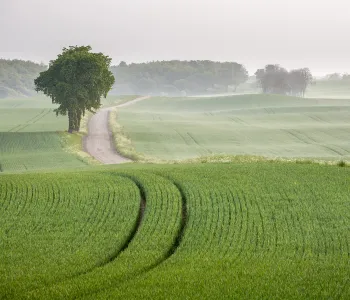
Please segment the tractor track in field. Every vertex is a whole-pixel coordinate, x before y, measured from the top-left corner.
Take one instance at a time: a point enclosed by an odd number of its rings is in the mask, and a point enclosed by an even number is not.
[[[174,241],[170,246],[167,252],[165,252],[165,255],[153,263],[143,268],[136,273],[126,275],[126,276],[114,282],[115,283],[121,284],[126,283],[132,279],[134,280],[141,277],[151,271],[155,269],[159,266],[164,263],[172,257],[180,246],[185,232],[188,220],[188,216],[187,201],[185,194],[181,186],[175,181],[167,176],[163,176],[157,173],[152,173],[164,178],[172,183],[176,188],[179,192],[181,196],[181,221],[176,236],[174,237]],[[118,258],[119,254],[126,250],[142,224],[144,213],[146,206],[146,194],[141,184],[133,177],[126,174],[118,174],[132,180],[138,187],[140,191],[141,195],[141,202],[140,207],[139,218],[135,230],[133,234],[129,240],[122,248],[118,253],[118,254],[113,260]],[[98,290],[94,291],[93,295],[97,294],[105,289]],[[77,298],[82,299],[85,294],[82,294]],[[105,265],[110,262],[109,260]]]
[[[122,284],[127,282],[132,279],[142,276],[164,263],[173,256],[179,247],[182,241],[186,227],[188,219],[187,202],[185,194],[181,187],[177,182],[170,178],[154,173],[155,174],[162,177],[172,183],[176,188],[178,190],[181,197],[181,218],[179,226],[173,241],[168,249],[165,251],[163,256],[149,265],[141,268],[137,273],[127,274],[113,282],[115,283]],[[102,268],[107,265],[118,259],[121,254],[128,249],[129,246],[137,234],[142,225],[147,204],[146,193],[143,186],[137,179],[127,174],[118,173],[118,176],[127,178],[133,181],[138,187],[140,194],[140,206],[138,216],[133,228],[124,244],[110,256],[86,270],[75,274],[62,280],[49,285],[51,287],[55,285],[72,279],[77,277],[86,275],[98,268]],[[106,289],[104,288],[98,289],[92,294],[96,294]],[[84,293],[76,297],[79,298],[84,297]],[[29,293],[35,291],[36,289],[28,291]]]
[[[97,160],[103,164],[118,164],[122,163],[131,162],[131,160],[122,156],[122,155],[118,153],[115,147],[113,139],[113,135],[110,129],[109,122],[109,118],[110,114],[114,109],[131,105],[135,103],[149,98],[149,96],[143,96],[145,97],[140,97],[133,100],[116,106],[103,108],[91,117],[88,123],[88,135],[84,137],[83,144],[84,151],[88,153]]]
[[[176,252],[180,245],[182,241],[186,227],[188,219],[187,200],[184,192],[181,187],[177,182],[170,178],[154,173],[155,174],[162,177],[172,183],[176,188],[179,192],[181,197],[181,216],[180,225],[172,243],[167,251],[166,251],[164,256],[150,265],[146,267],[137,274],[133,274],[132,277],[141,276],[146,273],[154,269],[169,259]],[[118,175],[123,176],[131,180],[138,186],[141,196],[141,200],[139,214],[137,222],[132,234],[128,240],[113,259],[117,259],[120,254],[127,249],[129,245],[132,241],[137,232],[140,228],[142,224],[143,219],[147,201],[146,197],[146,193],[144,189],[140,183],[134,178],[126,174],[120,174]],[[125,282],[131,279],[127,276],[124,280],[118,281],[119,282]]]
[[[35,291],[44,288],[52,287],[58,284],[69,281],[80,276],[86,275],[92,272],[98,268],[102,268],[116,260],[122,252],[123,252],[127,249],[137,233],[142,224],[146,207],[146,198],[145,193],[143,189],[137,181],[130,176],[123,174],[119,174],[119,176],[127,178],[133,181],[137,186],[139,190],[140,194],[140,205],[138,215],[134,225],[126,240],[121,247],[107,257],[101,261],[92,266],[87,269],[83,270],[56,282],[49,283],[48,285],[41,286],[38,288],[31,289],[26,291],[24,295],[30,295]]]

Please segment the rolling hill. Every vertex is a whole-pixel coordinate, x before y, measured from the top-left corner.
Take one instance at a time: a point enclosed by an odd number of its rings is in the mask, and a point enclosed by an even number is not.
[[[151,98],[131,106],[119,109],[117,121],[123,126],[123,130],[130,139],[137,152],[159,159],[176,160],[218,154],[245,154],[272,157],[295,158],[314,158],[331,160],[350,159],[350,145],[348,139],[350,132],[350,100],[344,99],[313,99],[274,95],[259,95],[255,94],[224,97],[198,98]]]

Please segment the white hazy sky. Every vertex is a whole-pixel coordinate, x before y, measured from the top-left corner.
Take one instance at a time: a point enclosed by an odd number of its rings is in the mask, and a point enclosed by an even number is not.
[[[112,57],[114,65],[123,60],[127,62],[140,62],[156,60],[185,59],[204,59],[224,61],[236,61],[245,65],[251,73],[269,63],[278,63],[287,68],[309,67],[315,75],[331,72],[350,72],[350,0],[122,0],[0,0],[0,58],[18,58],[47,63],[50,59],[54,59],[64,46],[90,44],[94,51],[101,51]]]

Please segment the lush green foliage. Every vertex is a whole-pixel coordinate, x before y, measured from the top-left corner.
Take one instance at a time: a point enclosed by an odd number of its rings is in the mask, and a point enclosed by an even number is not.
[[[38,75],[38,74],[46,69],[46,66],[41,64],[40,65],[33,62],[28,61],[16,60],[10,60],[0,59],[0,99],[11,96],[29,96],[34,94],[34,80]]]
[[[173,165],[126,165],[117,167],[106,167],[78,174],[73,172],[31,175],[0,175],[0,297],[7,299],[245,299],[346,299],[350,298],[349,278],[350,237],[348,227],[350,216],[350,169],[309,164],[260,163]],[[138,217],[138,210],[144,211],[143,218]]]
[[[226,92],[229,85],[234,90],[248,79],[248,73],[243,65],[233,62],[195,61],[181,61],[176,60],[172,61],[159,61],[137,64],[133,63],[129,65],[123,62],[118,66],[113,66],[110,70],[114,73],[116,80],[116,84],[112,92],[122,94],[136,93],[158,95],[163,93],[170,95],[193,94],[199,94],[221,92]]]
[[[117,120],[123,127],[123,132],[129,137],[137,152],[147,156],[166,160],[181,159],[218,154],[243,154],[273,157],[291,157],[350,160],[349,128],[350,110],[350,100],[318,99],[308,99],[275,95],[243,95],[228,97],[206,98],[151,98],[127,107],[118,109],[118,116]]]
[[[107,94],[113,85],[115,80],[113,75],[109,70],[111,62],[111,58],[100,53],[92,53],[90,46],[72,46],[68,48],[64,48],[62,54],[59,54],[56,60],[51,61],[48,70],[41,72],[39,77],[34,80],[36,91],[40,91],[52,99],[52,102],[59,105],[55,110],[57,114],[68,115],[69,123],[68,132],[80,131],[80,126],[81,120],[86,111],[95,112],[101,105],[101,97],[106,98]]]

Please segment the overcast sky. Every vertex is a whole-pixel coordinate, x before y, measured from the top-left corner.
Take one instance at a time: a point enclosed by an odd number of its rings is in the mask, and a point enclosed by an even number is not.
[[[278,63],[288,68],[309,67],[314,74],[319,74],[336,71],[350,73],[350,0],[344,0],[115,0],[0,0],[0,58],[18,58],[46,63],[57,55],[64,46],[90,44],[95,51],[101,51],[112,57],[114,65],[123,60],[127,62],[142,62],[156,60],[187,59],[204,59],[224,61],[234,61],[244,64],[251,73],[268,63]]]

